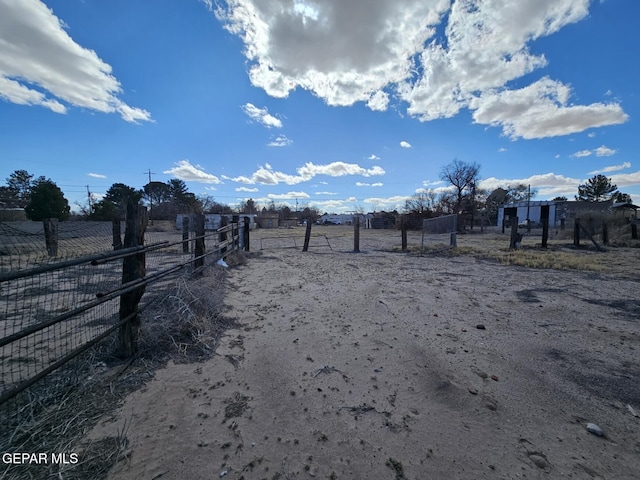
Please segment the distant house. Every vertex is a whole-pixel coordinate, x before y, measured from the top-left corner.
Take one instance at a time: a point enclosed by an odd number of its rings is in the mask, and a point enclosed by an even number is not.
[[[234,217],[238,219],[239,222],[244,222],[244,217],[248,217],[250,230],[256,229],[256,214],[241,214],[237,215],[231,214],[205,214],[205,230],[216,230],[221,227],[222,217],[226,218],[228,224],[233,221]],[[195,223],[193,214],[178,214],[176,217],[176,228],[182,230],[183,218],[189,218],[190,230],[193,231]]]
[[[569,202],[544,201],[525,201],[502,205],[499,207],[497,220],[498,226],[502,226],[504,221],[504,226],[509,226],[517,219],[518,223],[528,220],[535,224],[540,224],[545,212],[549,221],[549,225],[554,226],[560,222],[558,205]]]
[[[26,221],[27,219],[25,210],[22,208],[0,208],[0,221]]]
[[[383,211],[381,212],[377,212],[371,213],[367,215],[369,228],[376,229],[391,229],[395,228],[398,220],[398,216],[391,212],[387,212]]]
[[[511,225],[510,221],[517,218],[519,223],[529,220],[535,224],[540,224],[546,209],[550,226],[572,227],[576,218],[590,218],[617,215],[625,215],[629,218],[636,218],[637,206],[625,203],[617,204],[610,201],[602,202],[570,201],[524,201],[500,206],[498,212],[498,226],[502,225],[504,220],[506,226]]]
[[[613,203],[612,207],[612,211],[615,217],[628,219],[629,223],[636,223],[638,219],[637,212],[639,207],[629,202],[621,202],[617,203]]]
[[[352,225],[354,214],[324,214],[318,218],[317,223],[324,225]]]
[[[259,228],[279,228],[279,212],[263,212],[257,216],[257,222]]]

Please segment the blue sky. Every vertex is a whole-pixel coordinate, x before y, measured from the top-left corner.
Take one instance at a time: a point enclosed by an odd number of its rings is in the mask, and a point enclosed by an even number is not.
[[[603,173],[640,204],[640,137],[636,120],[640,116],[639,3],[635,0],[278,0],[110,0],[0,0],[0,180],[18,168],[54,179],[72,205],[87,200],[87,187],[97,199],[116,181],[141,189],[151,171],[154,182],[183,178],[191,192],[231,205],[252,197],[262,206],[270,202],[315,206],[322,211],[340,212],[402,209],[405,199],[422,190],[446,188],[439,178],[442,167],[455,159],[481,164],[482,187],[490,189],[523,182],[538,190],[538,200],[564,195],[572,199],[579,184],[597,173]]]

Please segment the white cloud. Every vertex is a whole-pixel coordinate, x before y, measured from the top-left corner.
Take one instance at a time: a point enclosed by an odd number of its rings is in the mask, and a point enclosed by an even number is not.
[[[358,187],[382,187],[384,184],[380,182],[372,183],[356,182],[355,186],[356,185]]]
[[[242,187],[239,187],[235,188],[235,191],[240,192],[245,192],[252,193],[257,192],[260,190],[257,188]]]
[[[350,164],[343,162],[334,162],[324,165],[317,165],[311,162],[308,162],[301,167],[297,168],[297,174],[293,175],[275,171],[268,163],[261,167],[249,177],[241,176],[230,179],[234,181],[247,184],[259,184],[276,185],[281,183],[293,185],[308,181],[319,175],[325,175],[333,177],[337,177],[349,175],[358,175],[366,177],[381,175],[386,173],[381,167],[375,166],[369,169],[366,169],[356,164]]]
[[[603,145],[593,150],[582,150],[575,153],[570,156],[578,158],[585,157],[594,154],[599,157],[612,156],[618,151],[610,148]]]
[[[94,178],[105,179],[107,178],[108,177],[102,174],[93,173],[89,173],[86,175]]]
[[[326,195],[331,196],[338,195],[338,193],[336,192],[323,191],[319,192],[315,192],[315,195]]]
[[[586,157],[592,155],[592,154],[591,150],[583,150],[576,152],[570,156],[578,158]]]
[[[602,169],[589,172],[590,175],[594,175],[613,172],[623,170],[631,167],[631,163],[629,162],[624,162],[623,164],[610,166],[605,167]]]
[[[380,157],[376,156],[378,155],[372,154],[368,157],[366,158],[369,160],[374,160],[372,161],[380,160]]]
[[[596,133],[594,132],[590,132],[588,135],[589,138],[594,138],[596,135]]]
[[[640,171],[626,174],[615,174],[610,177],[612,182],[618,186],[618,188],[623,187],[632,186],[636,186],[640,185]]]
[[[268,128],[282,128],[282,124],[281,120],[275,117],[269,113],[267,108],[259,108],[250,103],[247,103],[241,107],[244,113],[252,119],[252,120],[257,122]]]
[[[293,141],[286,137],[286,136],[282,134],[275,137],[270,143],[269,141],[268,146],[273,147],[284,147],[289,145],[293,143]]]
[[[371,110],[376,111],[386,111],[389,103],[389,98],[388,94],[382,91],[376,91],[370,98],[367,103],[367,105]]]
[[[526,178],[508,179],[500,179],[493,177],[488,178],[480,182],[480,187],[484,189],[491,190],[496,188],[516,185],[520,184],[529,185],[538,190],[539,198],[551,198],[556,196],[565,195],[569,197],[576,194],[578,186],[585,181],[584,180],[551,173],[535,175]]]
[[[519,90],[488,91],[469,102],[474,111],[472,115],[475,123],[502,127],[504,135],[512,139],[522,138],[533,139],[566,135],[580,132],[593,127],[625,123],[628,117],[618,104],[607,104],[597,103],[586,106],[578,105],[568,105],[570,94],[570,88],[546,77]]]
[[[266,196],[270,199],[277,200],[291,199],[302,198],[310,198],[310,197],[307,193],[300,191],[291,191],[293,192],[289,192],[281,194],[269,194]]]
[[[427,187],[436,185],[440,185],[444,183],[444,181],[440,180],[432,181],[428,180],[424,180],[422,183],[423,186]]]
[[[0,0],[0,87],[0,98],[13,103],[24,105],[38,105],[49,109],[56,113],[66,113],[67,108],[62,102],[74,106],[105,113],[118,113],[127,122],[151,121],[151,114],[146,110],[129,106],[119,98],[123,92],[121,84],[113,74],[111,66],[99,58],[95,51],[82,47],[73,40],[65,30],[65,26],[43,2],[38,0],[22,0],[18,1]]]
[[[502,147],[498,149],[498,152],[502,153],[507,151],[507,148]]]
[[[402,208],[407,200],[411,198],[410,196],[393,196],[391,197],[375,197],[365,198],[364,201],[367,204],[373,209],[378,210],[391,210],[398,209]]]
[[[617,151],[617,150],[609,148],[604,145],[602,145],[594,150],[596,156],[601,157],[606,156],[610,156],[614,155]]]
[[[401,147],[407,149],[412,148],[412,145],[409,143],[405,141],[401,141],[400,144]]]
[[[198,165],[194,166],[187,160],[182,160],[176,163],[176,167],[170,169],[162,172],[165,174],[171,175],[181,180],[212,184],[219,184],[223,182],[216,176],[205,172],[202,167]]]
[[[546,79],[523,85],[519,90],[511,90],[506,86],[549,64],[544,55],[531,53],[530,44],[536,39],[550,35],[587,17],[590,0],[495,0],[482,2],[474,0],[376,0],[352,2],[341,0],[227,0],[226,7],[219,6],[215,13],[228,30],[243,39],[251,83],[277,98],[285,97],[296,88],[308,89],[328,104],[345,106],[364,101],[371,110],[387,110],[391,102],[388,90],[395,90],[394,100],[408,102],[407,112],[423,121],[455,116],[463,108],[471,109],[475,123],[501,127],[508,137],[529,139],[571,134],[590,128],[623,123],[628,118],[618,103],[575,105],[569,102],[570,89],[560,82]],[[437,26],[444,35],[436,38]]]

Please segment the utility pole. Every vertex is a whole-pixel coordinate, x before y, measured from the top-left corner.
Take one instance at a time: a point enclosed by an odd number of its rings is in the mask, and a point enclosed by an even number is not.
[[[86,185],[88,198],[89,210],[89,214],[93,213],[93,207],[92,194],[91,194],[89,185]]]
[[[151,188],[150,186],[149,195],[149,203],[150,201],[149,216],[150,224],[153,225],[153,197]],[[152,180],[152,176],[151,178],[152,173],[150,169],[145,173],[148,173],[148,183],[150,184]]]
[[[528,186],[527,205],[527,230],[529,234],[531,230],[530,211],[530,206],[531,192],[530,183]]]

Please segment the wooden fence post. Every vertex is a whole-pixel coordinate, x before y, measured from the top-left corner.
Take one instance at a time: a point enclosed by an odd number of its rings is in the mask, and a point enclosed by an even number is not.
[[[602,229],[602,240],[604,245],[608,245],[609,243],[608,226],[606,222],[603,222]]]
[[[231,232],[232,244],[232,248],[231,246],[232,251],[238,249],[239,251],[239,237],[236,241],[235,237],[239,235],[239,215],[233,215],[232,218],[232,227]]]
[[[204,265],[205,243],[204,235],[205,235],[205,214],[197,214],[194,216],[195,226],[195,237],[194,260],[194,268],[196,270]]]
[[[580,222],[578,218],[576,218],[574,224],[574,246],[579,248],[580,244]]]
[[[228,226],[228,218],[222,214],[220,222],[220,226],[221,230],[224,227]],[[219,242],[223,242],[228,239],[227,235],[227,232],[225,231],[220,233],[219,234]],[[227,247],[225,246],[220,250],[220,254],[223,255],[227,252]]]
[[[123,358],[132,357],[138,350],[138,340],[140,324],[140,319],[137,312],[138,304],[144,293],[145,285],[120,296],[119,319],[131,318],[119,328],[119,344],[117,354]],[[144,234],[148,220],[146,207],[141,206],[129,200],[127,207],[124,248],[142,246],[144,242]],[[146,273],[145,252],[127,256],[123,260],[122,280],[123,284],[145,277]]]
[[[308,251],[309,244],[311,232],[312,222],[310,217],[309,216],[306,220],[307,223],[306,228],[304,243],[302,252],[303,251],[304,252]]]
[[[45,239],[46,248],[49,256],[53,257],[57,256],[58,252],[58,218],[47,218],[43,220],[43,224]]]
[[[122,242],[121,231],[121,222],[119,218],[112,218],[112,240],[113,238],[112,245],[114,250],[118,250],[123,248]]]
[[[549,225],[549,220],[547,219],[543,219],[542,222],[543,229],[542,234],[542,243],[541,247],[544,249],[548,248]]]
[[[638,238],[637,228],[637,224],[636,223],[632,223],[631,226],[631,238],[635,240],[639,239]]]
[[[250,221],[249,217],[245,216],[244,219],[244,228],[243,232],[244,246],[244,250],[249,252],[250,248],[250,238],[249,233]]]
[[[407,249],[407,228],[406,215],[403,214],[401,218],[401,244],[402,251],[406,251]]]
[[[353,252],[358,253],[360,252],[359,246],[360,228],[359,216],[358,215],[354,215],[353,219],[354,229],[354,247]]]
[[[510,249],[517,249],[518,237],[518,220],[519,220],[517,216],[516,217],[510,216],[511,227],[510,244]]]
[[[182,249],[184,254],[189,254],[189,239],[190,225],[190,221],[189,216],[186,215],[182,217]]]

